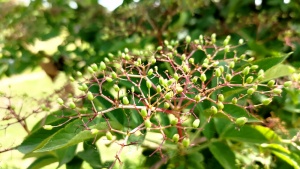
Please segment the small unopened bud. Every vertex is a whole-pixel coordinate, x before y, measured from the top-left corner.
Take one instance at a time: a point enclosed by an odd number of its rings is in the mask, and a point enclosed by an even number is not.
[[[53,126],[51,125],[45,125],[42,127],[46,130],[52,130],[53,128]]]
[[[247,124],[248,118],[244,117],[239,117],[241,118],[237,118],[235,122],[236,125],[240,127],[244,125],[246,122]]]

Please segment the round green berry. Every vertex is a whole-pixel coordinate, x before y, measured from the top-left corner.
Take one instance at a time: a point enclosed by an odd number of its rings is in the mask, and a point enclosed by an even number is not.
[[[194,76],[192,79],[192,82],[195,83],[197,82],[198,78],[198,76]]]
[[[98,129],[91,129],[91,134],[93,135],[95,135],[100,132],[99,131]]]
[[[205,82],[207,79],[206,75],[203,73],[200,75],[200,80],[203,82]]]
[[[108,82],[112,82],[114,80],[110,77],[107,77],[104,79]]]
[[[248,66],[244,68],[242,72],[243,75],[248,75],[250,71],[250,67]]]
[[[63,105],[64,103],[64,101],[60,98],[58,98],[57,101],[60,105]]]
[[[182,93],[183,92],[183,88],[181,86],[177,86],[176,89],[177,94],[178,93]]]
[[[255,91],[255,89],[253,88],[249,88],[247,91],[248,96],[249,95],[252,95]]]
[[[284,87],[287,88],[291,86],[293,82],[291,81],[287,81],[285,82],[284,83]]]
[[[152,84],[153,83],[149,80],[147,80],[146,83],[147,88],[151,88]]]
[[[267,86],[271,88],[274,87],[275,83],[275,80],[270,80],[267,84]]]
[[[115,79],[117,78],[117,74],[113,71],[111,74],[112,78]]]
[[[164,105],[163,105],[165,109],[167,109],[171,106],[170,105],[168,102],[164,102]]]
[[[176,81],[179,79],[179,75],[176,73],[175,72],[173,76]]]
[[[198,102],[202,99],[201,98],[200,94],[197,94],[197,96],[196,94],[194,98],[196,102]]]
[[[239,117],[241,118],[237,118],[235,122],[236,125],[240,127],[244,125],[246,122],[247,124],[248,118],[244,117]]]
[[[173,94],[174,96],[173,91],[168,91],[170,92],[166,93],[165,98],[166,100],[170,100],[173,96]]]
[[[212,114],[214,115],[215,114],[219,111],[218,110],[215,106],[212,106],[210,109]]]
[[[250,76],[246,79],[246,83],[251,84],[252,83],[254,78],[252,77],[254,76]]]
[[[231,103],[233,104],[237,104],[237,100],[238,101],[236,97],[234,97],[233,99],[232,97]]]
[[[232,75],[230,74],[226,74],[225,78],[227,82],[230,82],[232,78]]]
[[[151,76],[153,73],[153,69],[151,69],[153,68],[149,69],[147,74],[149,75],[147,76]]]
[[[98,68],[97,64],[93,63],[91,66],[91,68],[95,71],[99,70],[98,69]]]
[[[94,98],[93,94],[89,91],[87,94],[87,96],[88,100],[92,101]]]
[[[217,104],[218,110],[222,110],[224,108],[224,104],[222,102],[218,102]]]
[[[120,90],[119,86],[116,84],[115,83],[113,87],[116,92],[119,92]]]
[[[218,97],[218,101],[222,102],[223,100],[224,102],[224,95],[223,94],[219,94]]]
[[[71,102],[70,101],[69,106],[71,109],[75,109],[76,107],[76,106],[74,102]]]
[[[276,88],[272,90],[273,93],[277,95],[280,95],[282,93],[282,89]]]
[[[106,65],[102,60],[100,63],[100,70],[105,70],[106,69]]]
[[[152,125],[151,121],[148,119],[147,118],[144,122],[144,124],[146,128],[150,128]]]
[[[264,99],[262,102],[263,105],[269,105],[272,101],[272,99],[270,98],[266,98],[268,99]]]
[[[221,71],[218,67],[216,70],[215,68],[215,75],[216,77],[220,77],[221,75]]]
[[[185,138],[182,140],[182,144],[185,148],[189,146],[190,144],[190,139],[189,138]]]
[[[179,134],[174,134],[172,138],[173,142],[177,143],[179,140]]]

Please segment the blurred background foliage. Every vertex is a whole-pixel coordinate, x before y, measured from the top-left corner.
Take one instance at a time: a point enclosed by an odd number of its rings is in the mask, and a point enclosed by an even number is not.
[[[243,37],[247,44],[237,49],[242,51],[247,50],[248,55],[258,59],[281,56],[285,53],[293,52],[284,63],[279,66],[278,71],[289,68],[299,73],[300,61],[300,3],[296,0],[270,0],[201,0],[197,1],[191,0],[125,0],[113,10],[105,7],[97,0],[33,0],[26,4],[22,1],[14,0],[0,0],[0,78],[7,77],[40,67],[44,70],[49,77],[54,81],[59,72],[63,72],[68,75],[73,75],[78,71],[85,71],[86,66],[105,60],[109,53],[116,54],[124,49],[137,50],[150,49],[162,44],[165,39],[173,39],[182,40],[189,34],[193,39],[198,38],[201,33],[209,38],[212,33],[216,33],[220,41],[231,34],[232,43],[237,44],[238,40]],[[281,134],[283,138],[289,138],[296,135],[300,127],[299,119],[300,107],[300,94],[298,89],[285,90],[281,98],[277,98],[271,105],[258,110],[260,115],[264,120],[264,125]],[[259,150],[250,144],[246,144],[237,149],[253,150],[250,154],[259,154]],[[217,160],[209,157],[213,155],[205,150],[206,163],[216,167],[219,163],[213,164]],[[279,160],[277,167],[288,167],[286,163]],[[289,79],[298,78],[293,76],[288,72],[280,75],[289,75]],[[153,158],[146,159],[152,164],[151,160],[158,160]],[[295,151],[300,157],[300,150]],[[216,148],[224,145],[215,145]]]

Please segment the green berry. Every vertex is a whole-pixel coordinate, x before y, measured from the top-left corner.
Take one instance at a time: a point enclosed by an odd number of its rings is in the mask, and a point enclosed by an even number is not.
[[[153,68],[149,69],[148,74],[147,72],[148,76],[151,76],[153,73],[153,69],[151,69]]]
[[[64,101],[60,98],[58,98],[57,101],[60,105],[63,105],[64,103]]]
[[[270,98],[266,98],[268,99],[264,99],[262,102],[263,105],[269,105],[272,101],[272,99]]]
[[[91,129],[91,134],[93,135],[95,135],[100,132],[99,131],[98,129]]]
[[[257,65],[252,65],[251,68],[253,70],[255,70],[259,68],[259,66]]]
[[[242,45],[244,42],[244,40],[243,39],[239,39],[238,43],[240,44],[238,45]]]
[[[267,84],[267,86],[271,88],[274,87],[275,83],[275,80],[270,80]]]
[[[140,113],[142,117],[146,117],[147,116],[147,112],[146,108],[142,108],[140,112]]]
[[[168,102],[164,102],[164,108],[167,109],[171,106],[170,105]]]
[[[164,48],[162,46],[158,46],[157,49],[159,51],[160,51]]]
[[[284,87],[287,88],[291,86],[293,82],[291,81],[287,81],[285,82],[284,83]]]
[[[100,70],[105,70],[106,69],[106,65],[102,60],[100,63]]]
[[[122,101],[124,105],[128,105],[129,103],[129,101],[127,97],[125,95],[122,100]]]
[[[77,71],[76,74],[78,77],[82,77],[82,73],[79,71]]]
[[[95,73],[95,72],[92,67],[88,66],[87,71],[88,69],[88,72],[92,74]]]
[[[212,114],[214,115],[215,114],[219,111],[218,110],[215,106],[212,106],[210,109]]]
[[[194,58],[190,58],[189,61],[190,64],[194,65]]]
[[[235,66],[235,63],[236,62],[232,61],[229,63],[229,66],[232,70]]]
[[[215,75],[216,77],[220,77],[221,75],[221,71],[218,67],[216,70],[215,68]]]
[[[82,91],[86,91],[88,88],[89,87],[85,84],[83,84],[77,88]]]
[[[95,71],[99,70],[98,69],[98,68],[97,64],[93,63],[91,66],[91,68]]]
[[[186,43],[190,44],[189,43],[191,42],[191,38],[188,34],[188,37],[187,35],[185,39]]]
[[[151,88],[152,84],[153,83],[149,80],[147,80],[146,83],[147,88]]]
[[[131,86],[131,92],[134,93],[135,91],[135,90],[134,86]]]
[[[69,80],[72,82],[76,81],[75,80],[72,76],[69,76]]]
[[[93,94],[89,91],[87,94],[87,96],[88,100],[92,101],[94,98]]]
[[[182,61],[186,60],[186,55],[184,54],[182,54],[181,59]]]
[[[181,86],[177,86],[176,89],[177,94],[178,93],[182,93],[183,92],[183,88]]]
[[[181,67],[183,67],[183,71],[186,73],[189,73],[190,71],[189,67],[185,64]]]
[[[226,74],[226,77],[225,78],[227,82],[230,82],[232,78],[232,75],[230,74]]]
[[[203,82],[205,82],[207,79],[206,75],[203,73],[202,73],[200,77],[200,80]]]
[[[248,66],[244,68],[242,72],[243,75],[248,75],[250,71],[250,67]]]
[[[249,95],[252,95],[255,91],[255,89],[253,88],[249,88],[247,91],[248,96]]]
[[[241,118],[237,118],[235,122],[236,125],[240,127],[244,125],[246,122],[247,124],[248,118],[244,117],[239,117]]]
[[[146,128],[150,128],[152,124],[150,120],[148,119],[147,118],[144,122],[144,124]]]
[[[160,93],[162,90],[160,85],[159,84],[156,88],[157,93]]]
[[[174,134],[172,138],[173,142],[177,143],[179,140],[179,134]]]
[[[192,78],[192,82],[195,83],[197,82],[198,78],[199,77],[195,76]]]
[[[106,135],[107,140],[112,140],[113,136],[111,132],[109,130],[108,132],[107,130]]]
[[[76,107],[76,106],[74,102],[71,102],[70,101],[69,106],[71,109],[75,109]]]
[[[42,127],[46,130],[52,130],[53,128],[53,126],[51,125],[45,125]]]
[[[175,72],[173,76],[176,81],[179,79],[179,75],[176,73]]]
[[[201,98],[200,94],[197,95],[196,94],[194,98],[196,102],[199,102]]]
[[[262,69],[260,69],[258,73],[258,76],[264,76],[264,70]]]
[[[166,100],[170,100],[173,96],[174,95],[172,91],[168,91],[170,92],[166,93],[165,98]]]
[[[113,71],[111,74],[112,78],[115,79],[117,78],[117,74]]]
[[[114,80],[110,77],[107,77],[105,78],[107,82],[112,82]]]
[[[218,97],[218,101],[222,102],[223,100],[224,102],[224,95],[223,94],[219,94]]]
[[[224,108],[224,104],[222,102],[218,102],[217,104],[218,110],[222,110]]]
[[[231,38],[231,36],[229,34],[225,39],[223,43],[224,46],[227,46]]]
[[[245,53],[244,55],[243,53],[240,57],[241,60],[245,59],[246,57]]]
[[[113,87],[116,92],[119,92],[120,90],[119,86],[116,84],[115,83]]]
[[[106,56],[104,59],[105,64],[106,63],[110,63],[110,61]]]
[[[252,83],[254,78],[252,77],[254,76],[250,76],[246,79],[246,83],[251,84]]]
[[[182,144],[185,148],[189,146],[190,144],[190,139],[189,138],[185,138],[182,140]]]
[[[273,93],[277,95],[280,95],[282,93],[282,89],[276,88],[272,90]]]
[[[196,128],[199,127],[200,123],[200,119],[195,119],[192,125],[195,129]]]
[[[232,101],[231,99],[232,104],[237,104],[237,100],[238,101],[236,97],[234,97],[233,99],[232,97]]]
[[[230,50],[230,46],[228,45],[227,44],[224,48],[225,53],[228,53]]]

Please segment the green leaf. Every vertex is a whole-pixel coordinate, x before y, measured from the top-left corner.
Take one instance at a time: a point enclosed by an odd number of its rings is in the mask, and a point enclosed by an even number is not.
[[[39,158],[37,158],[33,163],[32,162],[28,168],[29,169],[39,169],[50,164],[53,164],[51,163],[57,162],[57,158],[55,158],[55,157],[51,155],[46,155],[48,156],[43,156]]]
[[[224,131],[221,136],[224,138],[229,139],[236,141],[242,142],[253,143],[263,143],[268,142],[268,139],[259,131],[254,127],[246,125],[242,127],[239,129],[234,127],[234,125],[231,125],[228,129]]]
[[[237,168],[235,164],[235,156],[230,147],[229,147],[225,144],[221,142],[213,142],[209,145],[209,149],[214,156],[222,166],[226,169],[233,169]]]
[[[63,128],[58,131],[53,135],[51,137],[46,144],[42,147],[34,151],[35,152],[42,152],[54,150],[64,147],[66,147],[74,145],[84,141],[95,137],[91,132],[87,130],[83,130],[79,128],[78,127],[82,125],[82,123],[81,119],[79,119],[69,123]],[[90,126],[90,128],[96,128],[100,130],[107,129],[107,124],[104,120],[104,122],[100,122],[93,126]],[[115,129],[120,129],[120,126],[116,125],[116,123],[114,122],[110,122],[110,125]],[[103,133],[99,133],[98,136],[103,135],[105,135],[104,131]]]
[[[257,125],[253,126],[252,127],[258,131],[263,135],[264,135],[265,138],[272,142],[277,142],[281,141],[281,139],[274,131],[267,127]]]
[[[74,158],[77,146],[78,145],[73,145],[75,146],[71,146],[69,147],[56,150],[56,154],[59,162],[59,164],[58,168],[65,164],[69,162]]]
[[[281,77],[290,75],[295,72],[294,68],[293,68],[290,66],[282,64],[279,64],[269,69],[265,72],[265,76],[263,80],[263,82],[270,81],[268,80],[275,79]]]
[[[263,69],[266,73],[266,71],[274,66],[279,64],[280,63],[281,63],[291,55],[293,53],[288,53],[281,57],[271,57],[258,60],[253,62],[252,64],[254,65],[258,65],[259,67],[259,69]]]
[[[230,104],[225,104],[223,111],[235,118],[243,117],[247,117],[248,118],[248,122],[263,122],[252,115],[247,111],[243,108],[236,105]]]
[[[281,145],[277,144],[261,144],[261,147],[270,149],[273,154],[287,163],[296,169],[300,169],[300,157],[296,154],[291,152],[287,149]]]
[[[70,161],[70,162],[66,164],[66,169],[81,169],[82,167],[81,168],[83,161],[83,160],[76,156],[71,160],[73,161]]]
[[[84,142],[84,150],[80,152],[78,152],[77,156],[88,163],[89,163],[89,165],[95,169],[100,168],[102,168],[101,161],[100,152],[98,148],[95,144],[92,143],[92,141],[86,141],[88,142]]]

